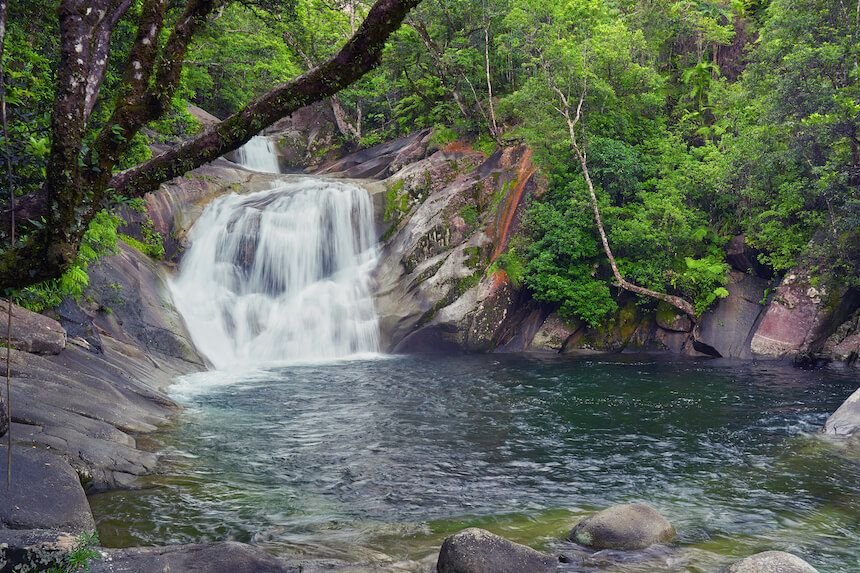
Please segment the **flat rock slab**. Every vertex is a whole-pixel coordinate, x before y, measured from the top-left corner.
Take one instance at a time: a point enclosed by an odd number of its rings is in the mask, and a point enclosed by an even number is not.
[[[237,542],[218,543],[147,548],[137,548],[106,551],[104,559],[93,563],[89,569],[90,573],[242,573],[301,573],[301,568],[291,566],[255,547]]]
[[[12,316],[11,347],[25,352],[39,354],[59,354],[66,346],[66,333],[59,322],[43,315],[32,312],[12,303]],[[7,316],[9,302],[0,298],[0,315]]]
[[[76,533],[94,531],[95,524],[85,495],[77,474],[64,459],[41,450],[13,446],[12,469],[12,486],[8,493],[3,483],[3,494],[0,498],[0,527],[11,529],[52,529]],[[7,468],[7,451],[4,445],[0,450],[0,476],[6,477]]]
[[[614,506],[582,520],[570,531],[569,540],[596,549],[638,550],[652,545],[671,542],[676,536],[675,529],[658,511],[646,504],[626,504]]]
[[[725,569],[725,573],[818,573],[818,571],[804,560],[792,554],[779,551],[767,551],[749,557],[737,562]]]
[[[510,541],[479,528],[469,528],[446,538],[440,551],[436,569],[437,573],[548,573],[557,571],[559,563],[556,557],[539,552],[531,548]]]

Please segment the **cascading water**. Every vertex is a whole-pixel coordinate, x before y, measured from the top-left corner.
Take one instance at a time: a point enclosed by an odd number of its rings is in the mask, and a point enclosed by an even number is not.
[[[366,190],[351,184],[318,179],[303,179],[283,183],[270,190],[247,195],[230,194],[210,204],[190,233],[191,245],[182,262],[179,276],[171,285],[177,309],[182,313],[196,346],[217,368],[282,361],[322,361],[378,351],[378,324],[371,292],[371,273],[376,261],[372,202]]]
[[[263,172],[276,173],[280,172],[279,162],[274,143],[271,139],[263,136],[254,136],[243,146],[236,151],[236,158],[238,163],[250,169]]]

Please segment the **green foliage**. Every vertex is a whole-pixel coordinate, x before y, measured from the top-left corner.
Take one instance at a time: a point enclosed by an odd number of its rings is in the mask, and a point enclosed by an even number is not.
[[[459,212],[459,215],[470,228],[474,227],[478,223],[479,213],[477,207],[471,204],[468,204],[461,208]]]
[[[498,146],[494,140],[488,135],[485,134],[480,136],[473,142],[472,147],[476,150],[488,156],[492,155],[497,150]]]
[[[491,100],[505,140],[527,142],[549,185],[549,192],[529,204],[520,238],[494,263],[543,301],[560,305],[561,313],[596,325],[617,309],[614,281],[599,242],[580,169],[570,152],[568,126],[558,111],[557,89],[575,102],[586,85],[582,138],[608,236],[623,275],[639,285],[687,297],[700,313],[725,295],[725,239],[741,232],[761,253],[760,260],[780,273],[809,259],[853,282],[860,282],[860,28],[851,5],[829,0],[564,0],[424,0],[389,42],[378,69],[338,95],[338,102],[359,133],[345,134],[321,155],[343,145],[367,147],[417,129],[433,127],[430,148],[442,148],[458,140],[471,141],[475,150],[488,155],[496,151],[490,120]],[[166,114],[136,137],[117,168],[128,168],[150,157],[151,143],[173,143],[200,130],[200,124],[184,110],[190,101],[223,118],[279,82],[285,82],[331,56],[347,40],[369,7],[356,2],[354,18],[340,3],[321,0],[228,2],[205,26],[187,54],[180,88]],[[2,143],[12,156],[14,186],[20,195],[37,190],[45,179],[59,35],[55,6],[46,0],[11,3],[3,65],[7,75],[10,138]],[[107,123],[141,7],[137,2],[115,33],[110,65],[92,124],[96,129]],[[90,240],[64,277],[17,294],[35,308],[47,308],[66,296],[79,296],[86,285],[86,267],[94,249]],[[397,222],[430,188],[430,182],[407,191],[402,180],[386,190],[384,219]],[[482,206],[466,205],[458,213],[471,228],[478,224],[481,211],[496,209],[510,188],[508,182]],[[127,241],[155,258],[163,256],[163,240],[144,224],[141,239]],[[180,7],[171,5],[170,18],[176,18]],[[128,202],[117,196],[107,204]]]
[[[160,259],[164,257],[165,251],[163,243],[163,237],[149,225],[143,224],[142,229],[144,237],[143,241],[137,239],[131,236],[124,234],[119,234],[119,238],[128,245],[134,248],[140,252],[154,259]]]
[[[458,135],[456,131],[450,128],[440,124],[433,127],[433,129],[429,143],[431,147],[439,148],[443,148],[458,139]]]
[[[97,532],[81,534],[76,540],[75,545],[71,551],[64,556],[62,563],[53,566],[48,569],[46,573],[76,573],[88,571],[93,561],[101,559],[101,555],[97,549],[99,541]]]
[[[513,286],[519,288],[523,283],[526,271],[526,260],[518,253],[517,248],[512,246],[506,251],[498,256],[496,260],[490,268],[491,273],[497,270],[504,271]]]
[[[724,286],[728,283],[727,276],[729,265],[716,256],[709,256],[702,259],[685,258],[686,269],[673,277],[673,284],[691,297],[698,314],[702,313],[718,299],[727,297],[729,293]]]
[[[404,190],[405,185],[405,181],[401,179],[390,185],[386,192],[386,202],[383,217],[385,222],[398,220],[409,210],[409,193]]]
[[[80,298],[89,284],[88,268],[90,264],[102,257],[116,252],[118,236],[117,229],[122,222],[119,217],[106,211],[101,211],[94,217],[85,233],[75,262],[58,278],[21,289],[12,293],[11,298],[18,304],[35,312],[40,312],[58,306],[65,297]]]

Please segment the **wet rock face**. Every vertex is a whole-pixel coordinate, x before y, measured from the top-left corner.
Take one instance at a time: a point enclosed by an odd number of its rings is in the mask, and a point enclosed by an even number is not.
[[[463,146],[444,149],[404,167],[385,182],[386,214],[391,227],[384,238],[380,264],[376,271],[376,300],[384,346],[394,352],[473,351],[491,351],[509,342],[522,351],[527,345],[540,324],[528,329],[528,340],[518,335],[517,325],[510,324],[514,310],[521,300],[502,269],[488,270],[500,242],[508,237],[498,229],[512,229],[532,174],[527,168],[520,177],[519,163],[529,163],[521,148],[487,157]],[[530,322],[533,318],[527,311],[522,318]],[[344,159],[343,165],[360,158]]]
[[[816,569],[806,562],[795,555],[779,551],[767,551],[744,559],[730,566],[723,571],[726,573],[818,573]]]
[[[774,271],[759,262],[758,257],[762,252],[749,246],[745,240],[745,236],[742,234],[734,237],[730,240],[726,248],[726,261],[733,269],[742,273],[755,275],[755,276],[768,279],[772,277]]]
[[[570,531],[569,540],[596,549],[634,550],[647,548],[652,545],[671,542],[677,536],[674,528],[656,509],[644,504],[626,504],[611,507],[581,521]]]
[[[858,389],[829,417],[824,426],[824,433],[836,436],[845,437],[856,437],[860,438],[860,389]]]
[[[533,338],[528,350],[541,351],[560,352],[564,346],[565,342],[578,330],[582,327],[582,322],[574,320],[566,320],[553,313],[543,323]]]
[[[66,347],[66,332],[58,322],[46,316],[32,312],[12,303],[12,314],[11,347],[25,352],[47,355],[59,354]],[[0,317],[2,317],[2,339],[5,345],[6,337],[6,320],[9,302],[0,299]]]
[[[860,365],[860,331],[860,311],[856,311],[854,315],[837,328],[835,332],[830,336],[824,344],[821,352],[823,356],[830,360],[834,361],[841,362],[848,366],[856,366]]]
[[[541,553],[530,548],[507,540],[482,529],[469,528],[445,539],[441,548],[436,568],[437,573],[547,573],[556,571],[558,564],[557,557]]]

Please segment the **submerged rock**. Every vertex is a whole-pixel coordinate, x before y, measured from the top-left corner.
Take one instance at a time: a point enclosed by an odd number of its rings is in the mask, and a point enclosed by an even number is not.
[[[737,562],[725,569],[725,573],[818,573],[816,569],[803,560],[792,554],[779,551],[767,551],[749,557]]]
[[[848,437],[860,437],[860,388],[857,389],[827,420],[823,429],[824,433],[837,436]]]
[[[671,542],[676,536],[676,530],[656,509],[644,504],[625,504],[611,507],[581,521],[570,531],[569,540],[596,549],[607,549],[630,550],[643,549],[652,545]]]
[[[437,573],[539,573],[556,571],[559,562],[556,557],[539,552],[529,547],[512,542],[479,528],[469,528],[446,538],[441,548],[436,568]]]
[[[105,553],[104,559],[93,564],[89,570],[92,573],[148,573],[160,571],[222,573],[252,572],[257,573],[299,573],[303,570],[298,567],[293,567],[255,547],[237,542],[220,542],[207,544],[113,550]]]
[[[29,353],[54,355],[60,353],[66,346],[66,332],[58,322],[46,316],[32,312],[12,303],[12,314],[11,347]],[[0,315],[6,318],[8,311],[8,301],[0,299]],[[6,337],[5,318],[4,319],[3,336],[4,344]]]

